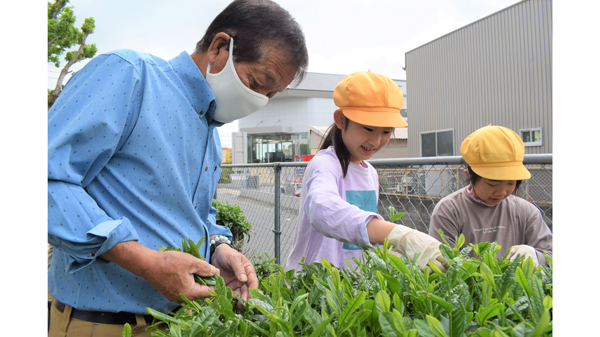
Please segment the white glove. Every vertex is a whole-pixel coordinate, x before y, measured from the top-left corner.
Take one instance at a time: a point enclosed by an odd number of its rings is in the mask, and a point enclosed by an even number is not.
[[[444,258],[439,249],[441,243],[434,238],[417,230],[411,229],[402,225],[396,225],[387,238],[393,250],[412,260],[414,256],[417,252],[421,252],[416,262],[423,271],[427,266],[428,261],[431,260],[436,264],[441,271],[446,272],[448,263],[448,259]]]
[[[508,256],[508,257],[510,261],[514,261],[518,255],[522,256],[525,259],[530,258],[534,261],[534,265],[536,268],[539,264],[539,262],[535,248],[532,247],[527,245],[516,245],[511,248],[509,255]]]

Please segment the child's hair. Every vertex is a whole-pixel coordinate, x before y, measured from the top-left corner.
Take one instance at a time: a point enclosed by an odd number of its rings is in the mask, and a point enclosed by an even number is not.
[[[342,130],[338,128],[334,122],[328,129],[326,136],[322,140],[318,151],[323,150],[333,145],[334,149],[342,168],[344,178],[347,173],[348,168],[350,161],[350,154],[348,150],[343,141],[342,134]],[[341,114],[344,121],[344,128],[347,129],[349,119]]]
[[[469,178],[468,176],[471,185],[474,186],[482,177],[476,174],[468,164],[467,167]],[[515,189],[512,194],[515,194],[519,188],[523,180],[516,180],[516,184]]]

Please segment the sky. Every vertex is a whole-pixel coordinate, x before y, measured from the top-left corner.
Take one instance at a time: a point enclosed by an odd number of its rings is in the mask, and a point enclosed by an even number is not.
[[[302,27],[305,35],[309,54],[308,72],[339,74],[344,75],[359,70],[369,70],[380,73],[394,79],[405,79],[404,62],[405,53],[433,40],[518,2],[514,0],[384,0],[368,1],[346,0],[281,0],[277,2],[291,14]],[[88,43],[96,43],[98,54],[122,48],[151,53],[164,59],[171,59],[183,51],[191,53],[213,18],[227,6],[230,1],[218,0],[205,1],[179,0],[175,1],[153,0],[105,0],[101,1],[81,0],[71,0],[79,28],[85,17],[95,18],[96,31],[88,37]],[[236,121],[219,128],[222,146],[231,148],[231,133],[239,130]],[[60,69],[48,65],[48,88],[54,88]],[[81,62],[71,68],[75,70],[80,69],[85,63]]]
[[[0,207],[3,223],[3,243],[0,247],[4,270],[4,317],[10,317],[10,322],[2,329],[6,334],[21,335],[26,328],[28,335],[42,335],[45,330],[46,301],[47,183],[47,90],[53,70],[47,65],[47,0],[7,1],[0,24],[3,46],[0,58],[3,80],[0,85],[3,118],[0,127],[2,164],[0,169],[3,197]],[[600,69],[597,65],[600,47],[591,40],[600,32],[597,15],[600,10],[600,3],[591,1],[553,1],[553,117],[556,130],[553,153],[553,223],[555,247],[555,314],[554,331],[570,335],[585,335],[597,315],[593,307],[599,296],[590,285],[597,268],[595,264],[600,228],[594,210],[598,203],[597,134],[600,117],[597,100]],[[404,53],[515,3],[517,1],[463,0],[399,0],[393,1],[283,0],[278,2],[292,14],[304,29],[309,53],[309,72],[344,74],[365,69],[382,73],[394,79],[404,79]],[[210,22],[230,2],[218,0],[71,0],[79,20],[92,16],[96,21],[96,31],[88,40],[97,44],[100,53],[121,48],[128,48],[170,59],[184,50],[191,52]],[[236,130],[234,124],[225,126],[221,132],[224,137]],[[15,310],[27,303],[27,315],[17,314]]]

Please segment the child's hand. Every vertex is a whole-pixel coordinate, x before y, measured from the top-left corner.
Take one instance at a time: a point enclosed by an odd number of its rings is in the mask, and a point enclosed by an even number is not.
[[[396,251],[402,255],[412,259],[417,252],[421,252],[416,262],[417,262],[421,269],[430,268],[426,265],[430,259],[444,272],[447,270],[448,260],[444,258],[439,249],[441,243],[432,237],[417,230],[411,229],[405,226],[398,225],[395,226],[387,237],[392,249]]]
[[[525,259],[530,258],[534,261],[534,265],[536,268],[539,264],[536,251],[533,247],[526,245],[516,245],[511,248],[511,249],[508,257],[510,261],[512,261],[519,255]]]

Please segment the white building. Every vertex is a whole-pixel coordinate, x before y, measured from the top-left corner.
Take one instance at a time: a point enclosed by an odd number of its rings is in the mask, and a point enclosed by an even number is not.
[[[346,75],[315,73],[307,73],[303,81],[294,87],[289,87],[282,92],[277,94],[264,108],[238,121],[239,132],[233,134],[232,139],[234,164],[293,161],[293,155],[306,155],[315,154],[326,129],[333,123],[333,114],[336,109],[333,99],[333,91],[335,87]],[[373,158],[390,158],[407,157],[408,152],[407,141],[408,135],[407,128],[395,130],[391,141],[387,146],[376,154]],[[406,80],[394,80],[400,87],[404,95],[404,105],[401,113],[406,119]]]

